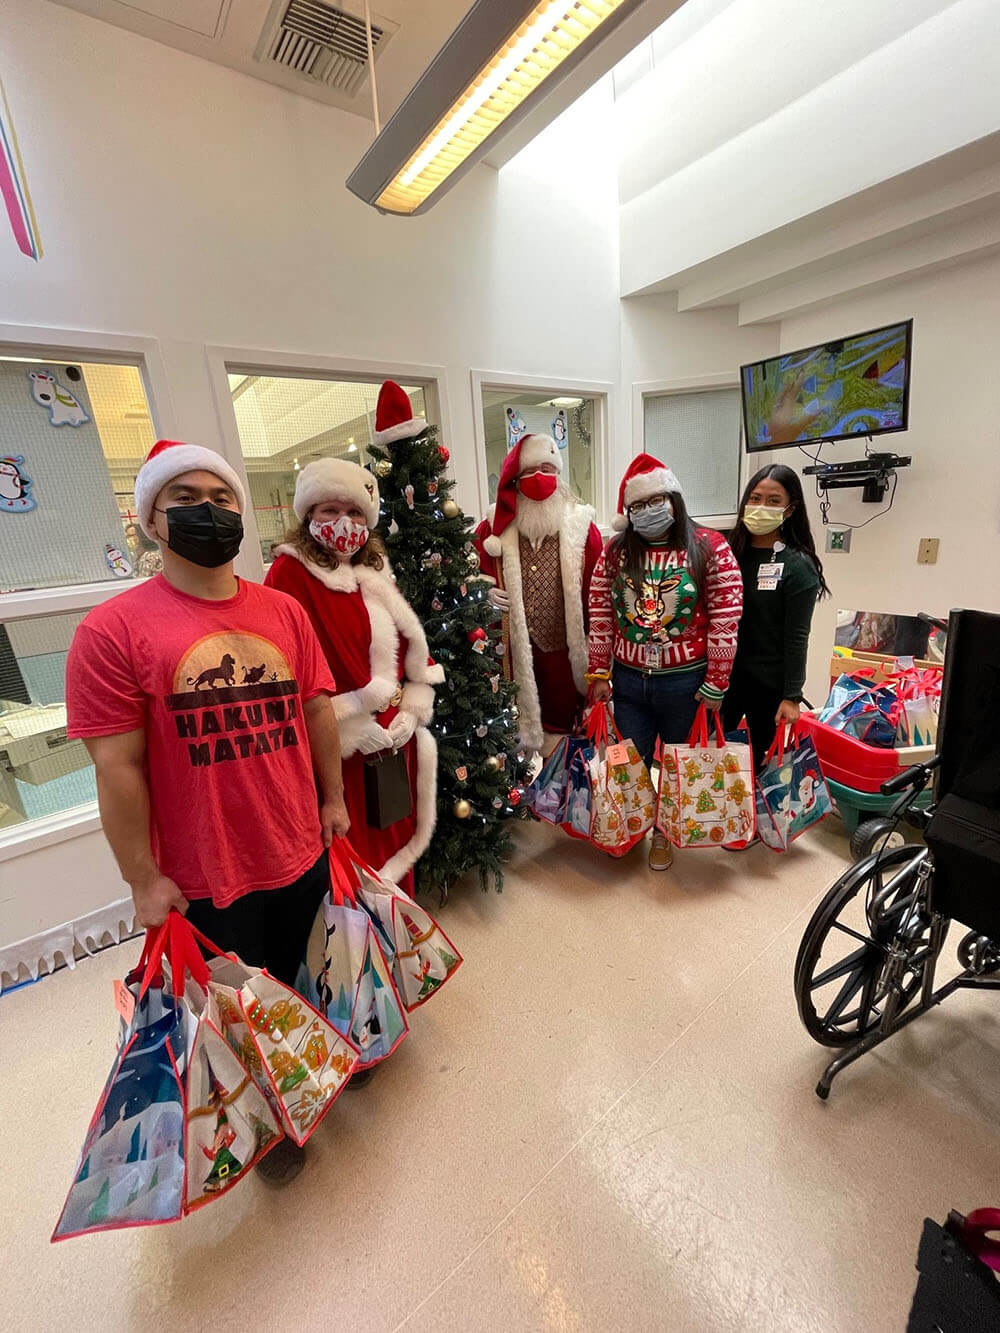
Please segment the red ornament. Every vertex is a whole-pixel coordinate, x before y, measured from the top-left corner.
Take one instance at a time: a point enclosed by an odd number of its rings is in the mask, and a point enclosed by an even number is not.
[[[447,464],[450,458],[450,451],[443,445],[438,445],[438,451],[442,464]]]
[[[522,796],[521,790],[517,788],[512,788],[509,792],[507,797],[509,804],[513,807],[517,807],[520,803]]]
[[[468,639],[472,646],[474,651],[481,654],[485,651],[488,641],[488,637],[486,632],[482,627],[478,627],[469,633]]]

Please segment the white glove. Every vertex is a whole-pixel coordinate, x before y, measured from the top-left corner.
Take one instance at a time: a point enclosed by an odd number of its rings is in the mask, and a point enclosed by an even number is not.
[[[418,724],[417,719],[413,714],[401,709],[389,724],[386,730],[391,739],[393,747],[397,749],[403,748],[412,737]]]
[[[366,755],[394,749],[394,742],[390,733],[373,719],[367,719],[359,728],[356,734],[356,751]]]
[[[507,591],[496,586],[494,586],[489,589],[488,599],[493,606],[502,612],[509,612],[510,604],[510,598]]]

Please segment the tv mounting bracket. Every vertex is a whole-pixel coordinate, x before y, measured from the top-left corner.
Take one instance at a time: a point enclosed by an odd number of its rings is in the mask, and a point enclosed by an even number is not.
[[[824,494],[830,490],[853,488],[861,488],[863,503],[879,503],[884,499],[896,470],[910,466],[912,457],[893,454],[869,453],[865,458],[850,462],[820,463],[803,469],[803,475],[815,476],[818,491]]]

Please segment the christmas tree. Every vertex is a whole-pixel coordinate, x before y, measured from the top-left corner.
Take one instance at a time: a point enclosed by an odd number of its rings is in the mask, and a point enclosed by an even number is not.
[[[454,483],[444,474],[449,452],[438,440],[438,428],[414,417],[404,391],[388,383],[380,394],[377,443],[369,449],[381,496],[379,531],[386,542],[398,586],[424,625],[431,656],[443,666],[447,680],[437,690],[432,730],[438,745],[437,826],[430,846],[416,866],[416,889],[446,897],[451,884],[466,871],[477,869],[483,887],[502,888],[503,864],[510,849],[509,820],[527,812],[521,802],[529,765],[519,748],[515,688],[504,676],[502,658],[505,651],[470,536],[471,522],[451,496]]]

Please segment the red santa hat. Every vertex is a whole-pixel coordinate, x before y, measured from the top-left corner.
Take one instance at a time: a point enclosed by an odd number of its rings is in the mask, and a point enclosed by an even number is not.
[[[672,470],[659,460],[647,453],[642,453],[633,458],[620,483],[616,518],[612,522],[612,527],[617,531],[624,531],[628,525],[626,511],[629,505],[656,495],[669,492],[681,493],[680,484]]]
[[[294,511],[300,522],[304,522],[314,505],[333,499],[352,502],[363,511],[368,528],[372,529],[377,525],[380,506],[379,489],[374,475],[362,466],[346,459],[321,458],[309,464],[298,473],[293,504]]]
[[[483,544],[486,553],[496,559],[502,552],[500,536],[516,515],[518,495],[517,481],[522,474],[536,470],[544,464],[552,464],[558,473],[562,472],[563,462],[559,449],[554,439],[550,435],[530,434],[522,437],[506,455],[499,479],[496,503],[491,523],[491,532]]]
[[[388,379],[382,384],[377,403],[374,442],[378,447],[383,447],[395,441],[414,437],[426,429],[427,423],[424,418],[414,416],[408,394],[396,383]]]
[[[140,525],[147,536],[154,540],[157,535],[153,528],[153,507],[157,497],[164,486],[182,474],[193,471],[208,471],[221,479],[234,492],[241,514],[245,507],[245,494],[242,480],[229,462],[216,452],[204,446],[162,439],[153,446],[135,479],[135,505]]]

